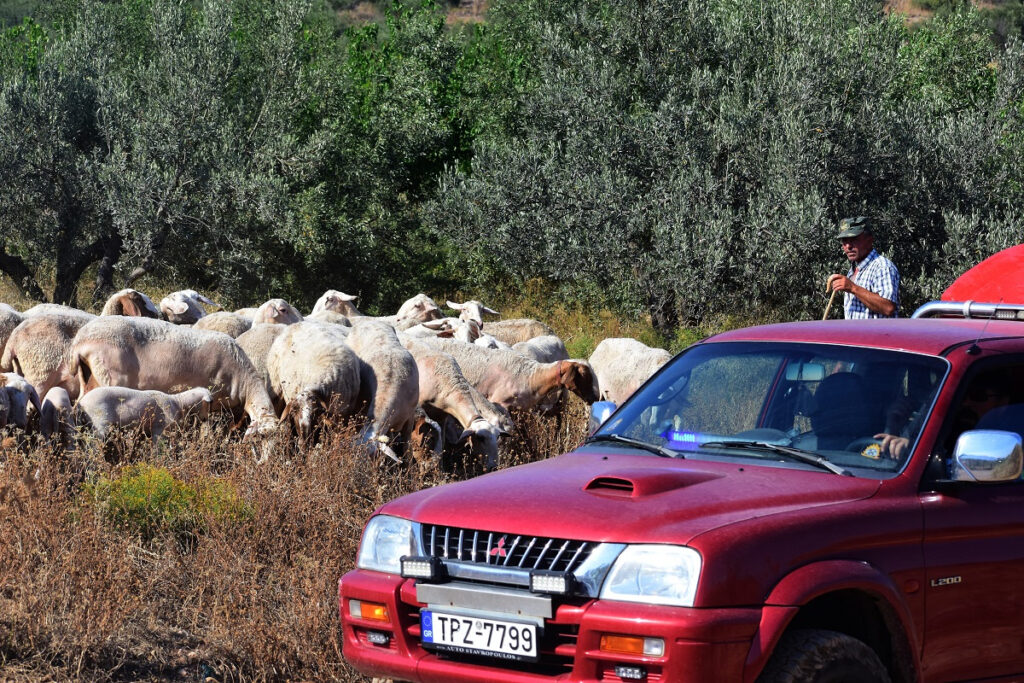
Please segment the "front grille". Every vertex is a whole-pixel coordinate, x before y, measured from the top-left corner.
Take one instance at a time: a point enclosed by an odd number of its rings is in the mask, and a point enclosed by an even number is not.
[[[563,572],[572,572],[589,556],[595,544],[583,541],[511,534],[434,525],[423,525],[423,543],[428,555],[446,560],[509,568]]]

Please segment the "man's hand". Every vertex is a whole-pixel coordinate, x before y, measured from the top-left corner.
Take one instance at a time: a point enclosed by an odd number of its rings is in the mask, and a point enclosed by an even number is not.
[[[832,274],[828,280],[828,287],[829,291],[853,292],[854,282],[849,278],[843,275],[837,274]]]
[[[881,441],[882,454],[888,456],[890,459],[897,460],[901,458],[908,448],[909,442],[908,438],[885,433],[874,434],[873,438]]]

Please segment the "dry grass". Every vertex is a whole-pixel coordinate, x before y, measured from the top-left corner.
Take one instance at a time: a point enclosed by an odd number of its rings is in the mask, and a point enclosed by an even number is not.
[[[479,474],[479,463],[467,462],[443,472],[430,457],[419,453],[404,465],[354,455],[351,431],[333,430],[316,446],[300,447],[285,440],[243,444],[225,423],[214,422],[188,432],[152,451],[145,442],[125,436],[104,449],[88,444],[66,456],[45,447],[15,448],[11,438],[0,452],[0,680],[200,681],[365,680],[343,662],[337,611],[337,579],[353,565],[362,525],[377,506],[404,493]],[[253,512],[242,518],[206,519],[205,529],[186,543],[170,532],[147,540],[114,523],[83,493],[88,483],[119,476],[125,465],[142,461],[166,469],[179,479],[194,485],[216,480],[232,487]],[[587,407],[573,397],[560,431],[553,420],[519,415],[519,429],[502,448],[503,467],[539,459],[570,449],[583,437]]]

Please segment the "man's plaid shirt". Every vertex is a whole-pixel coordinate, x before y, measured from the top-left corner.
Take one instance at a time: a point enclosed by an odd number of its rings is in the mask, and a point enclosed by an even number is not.
[[[872,250],[867,256],[847,273],[847,277],[851,278],[856,284],[893,302],[896,306],[892,317],[870,311],[857,297],[850,293],[844,293],[844,311],[846,319],[857,319],[897,317],[899,313],[899,272],[891,261]]]

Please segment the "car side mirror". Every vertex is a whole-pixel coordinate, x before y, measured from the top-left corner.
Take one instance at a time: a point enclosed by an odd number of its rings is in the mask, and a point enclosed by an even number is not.
[[[593,434],[600,426],[606,422],[613,412],[617,409],[617,405],[613,402],[609,401],[597,401],[591,405],[590,416],[588,428],[588,435]]]
[[[1024,464],[1024,449],[1021,436],[1017,433],[997,430],[973,430],[962,433],[955,444],[951,477],[955,481],[989,482],[1004,482],[1011,481],[1020,478]]]

